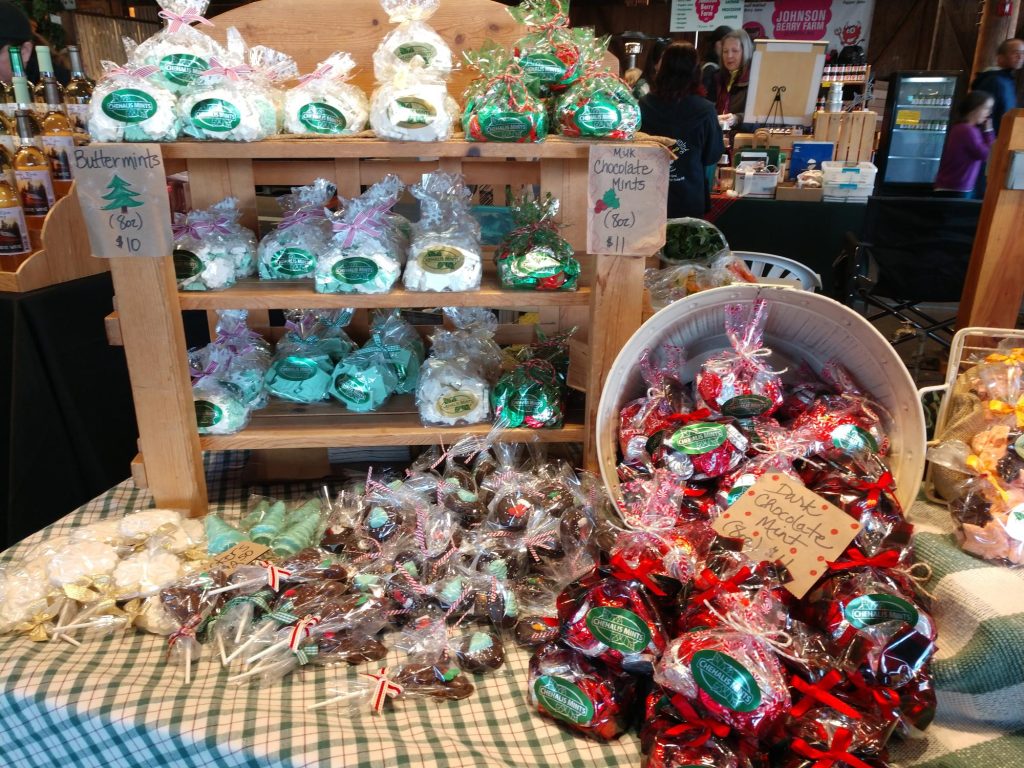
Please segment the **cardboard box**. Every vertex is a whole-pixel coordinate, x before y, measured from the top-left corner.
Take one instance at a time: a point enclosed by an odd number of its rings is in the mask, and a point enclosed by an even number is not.
[[[823,188],[803,188],[790,184],[779,185],[776,190],[776,200],[782,200],[812,202],[821,202],[823,198]]]

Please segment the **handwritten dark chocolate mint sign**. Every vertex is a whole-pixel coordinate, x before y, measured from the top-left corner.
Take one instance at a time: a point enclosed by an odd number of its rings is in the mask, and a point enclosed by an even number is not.
[[[92,255],[102,258],[129,257],[135,256],[154,257],[169,256],[173,247],[165,168],[159,144],[93,144],[75,149],[71,160],[76,181],[76,191],[86,223]]]
[[[666,218],[665,213],[670,156],[664,148],[612,143],[592,145],[589,154],[588,197],[588,253],[651,256],[665,243]]]
[[[743,552],[757,560],[780,561],[790,572],[794,579],[785,585],[794,596],[801,599],[826,572],[828,563],[839,558],[861,529],[859,522],[807,488],[798,479],[782,474],[772,474],[764,476],[746,490],[712,525],[720,535],[745,540]]]

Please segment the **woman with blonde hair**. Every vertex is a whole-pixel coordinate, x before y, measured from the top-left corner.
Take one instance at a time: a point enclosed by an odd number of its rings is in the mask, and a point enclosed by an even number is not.
[[[721,40],[720,69],[706,73],[704,84],[708,99],[714,103],[721,125],[732,128],[741,122],[745,110],[753,49],[753,44],[748,34],[742,29],[733,29],[725,34]]]

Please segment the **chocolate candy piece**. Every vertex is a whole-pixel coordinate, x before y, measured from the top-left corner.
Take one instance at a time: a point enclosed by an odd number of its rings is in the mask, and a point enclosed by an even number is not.
[[[316,658],[317,662],[326,663],[338,661],[344,661],[352,665],[379,660],[385,658],[387,654],[387,648],[375,638],[359,633],[342,633],[326,632],[319,643],[319,652]]]
[[[488,620],[495,626],[501,628],[512,628],[516,623],[519,611],[517,599],[514,592],[508,585],[498,581],[491,588],[478,590],[474,596],[474,615]]]
[[[462,637],[456,646],[456,657],[464,670],[478,674],[498,669],[504,662],[504,649],[501,641],[496,635],[486,632],[473,632]]]
[[[535,501],[513,492],[498,500],[494,505],[492,516],[493,524],[500,529],[517,531],[525,528],[530,516],[534,511],[536,507]]]
[[[475,689],[472,683],[455,667],[440,661],[437,665],[427,664],[407,664],[400,667],[394,679],[399,684],[406,688],[406,692],[426,695],[445,700],[459,700],[469,697]]]
[[[516,623],[515,630],[515,639],[518,644],[527,647],[533,647],[557,641],[560,635],[558,620],[552,617],[540,616],[527,616]]]
[[[445,494],[443,498],[443,506],[453,513],[459,524],[465,528],[472,528],[480,524],[486,516],[487,510],[478,493],[463,487],[459,487]]]
[[[370,508],[365,516],[364,523],[369,535],[380,542],[385,542],[400,531],[403,521],[403,516],[399,510],[379,505]]]

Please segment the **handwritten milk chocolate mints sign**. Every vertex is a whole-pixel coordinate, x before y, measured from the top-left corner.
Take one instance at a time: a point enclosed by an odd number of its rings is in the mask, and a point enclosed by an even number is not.
[[[662,147],[607,144],[591,146],[589,156],[588,211],[588,253],[651,256],[664,244],[666,231],[665,202],[667,196],[669,155]]]

